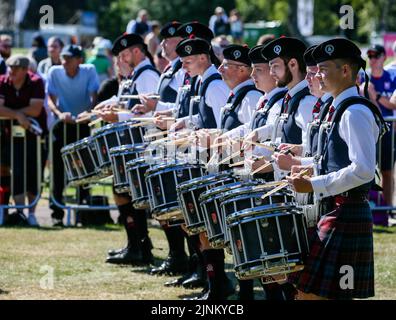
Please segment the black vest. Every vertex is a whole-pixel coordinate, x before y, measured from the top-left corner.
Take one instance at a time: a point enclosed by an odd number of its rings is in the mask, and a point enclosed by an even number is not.
[[[386,127],[385,121],[377,107],[364,97],[350,97],[341,102],[334,113],[330,128],[327,132],[323,149],[321,153],[322,155],[321,165],[319,174],[322,175],[337,171],[348,166],[351,162],[348,155],[349,148],[345,141],[340,137],[338,129],[340,120],[342,115],[348,107],[357,104],[364,105],[372,111],[380,130],[380,136],[381,134],[381,129]],[[357,187],[349,191],[364,192],[368,191],[375,181],[370,182]],[[378,140],[377,142],[377,162],[378,160]]]
[[[321,123],[324,121],[333,100],[333,97],[329,97],[326,101],[322,101],[322,103],[320,111],[316,119],[315,118],[311,124],[309,132],[307,134],[307,138],[309,141],[310,150],[307,150],[305,156],[308,157],[314,156],[316,154],[318,146],[319,130]]]
[[[236,93],[232,100],[226,103],[232,103],[230,107],[225,110],[222,116],[221,123],[221,129],[228,131],[242,125],[238,117],[238,112],[241,105],[242,101],[245,97],[250,91],[256,91],[262,93],[253,85],[248,85],[239,89]]]
[[[220,74],[216,73],[210,76],[204,81],[202,83],[199,89],[198,94],[201,98],[198,107],[198,113],[199,117],[198,120],[198,126],[200,129],[207,128],[205,129],[213,128],[217,128],[216,120],[212,108],[207,105],[205,99],[205,95],[208,87],[211,82],[217,80],[221,80],[222,78]]]
[[[189,116],[190,103],[191,97],[197,94],[195,86],[196,86],[197,80],[197,76],[196,76],[192,78],[190,77],[186,79],[184,85],[187,85],[189,82],[190,88],[188,91],[183,91],[180,93],[181,95],[179,98],[177,117],[178,118],[182,118],[188,116]],[[197,114],[198,112],[198,105],[194,105],[194,107],[192,111],[192,115]]]
[[[160,101],[166,102],[170,102],[172,103],[176,101],[177,93],[177,91],[172,88],[171,88],[170,84],[175,74],[181,69],[182,65],[181,61],[179,59],[175,64],[174,68],[169,69],[168,71],[161,75],[161,76],[158,88],[158,93],[160,96]]]
[[[252,120],[250,129],[252,130],[265,126],[267,121],[268,117],[270,111],[277,101],[278,101],[284,97],[287,92],[287,90],[282,90],[273,95],[267,102],[264,107],[262,111],[256,112],[253,119]]]
[[[295,115],[302,99],[310,94],[309,88],[305,86],[305,88],[295,94],[290,100],[288,104],[288,109],[287,111],[288,117],[282,128],[282,143],[298,144],[302,144],[302,130],[297,124],[295,120]],[[284,103],[283,101],[282,112],[284,109]]]
[[[131,82],[132,80],[132,84],[131,86],[132,92],[129,93],[132,95],[137,95],[139,94],[136,88],[136,83],[135,83],[138,78],[143,72],[147,70],[151,70],[160,75],[160,74],[156,68],[151,65],[145,65],[132,75]],[[128,109],[132,109],[135,105],[140,103],[140,100],[138,99],[130,99],[128,105]]]

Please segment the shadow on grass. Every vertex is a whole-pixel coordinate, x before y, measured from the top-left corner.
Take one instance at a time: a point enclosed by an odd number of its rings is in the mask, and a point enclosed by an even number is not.
[[[4,290],[0,289],[0,295],[5,295],[9,294],[9,291]]]
[[[387,227],[375,226],[373,230],[373,233],[384,234],[395,234],[396,232],[396,227]]]

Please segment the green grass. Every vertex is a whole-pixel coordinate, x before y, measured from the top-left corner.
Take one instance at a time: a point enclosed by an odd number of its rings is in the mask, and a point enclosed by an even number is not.
[[[201,290],[185,290],[181,288],[167,288],[162,285],[170,277],[154,277],[147,274],[147,267],[123,267],[104,264],[107,249],[121,246],[124,241],[124,234],[119,226],[110,226],[106,228],[87,229],[83,228],[70,228],[66,229],[52,228],[33,229],[5,228],[0,228],[0,299],[126,299],[130,300],[147,299],[159,300],[164,299],[179,299],[196,293]],[[374,236],[375,242],[375,271],[376,299],[396,299],[396,227],[391,228],[376,228]],[[150,232],[155,248],[153,252],[156,258],[164,258],[167,253],[167,246],[163,232],[155,226],[150,226]],[[45,271],[46,265],[54,269],[54,289],[46,289],[39,286]],[[231,257],[227,256],[229,274],[232,275]],[[258,285],[256,291],[256,297],[260,300],[261,294]]]

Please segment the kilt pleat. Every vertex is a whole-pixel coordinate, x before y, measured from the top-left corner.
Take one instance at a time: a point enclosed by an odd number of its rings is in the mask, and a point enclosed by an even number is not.
[[[318,295],[325,298],[338,300],[358,298],[366,298],[374,296],[374,268],[373,245],[373,228],[371,211],[367,201],[337,203],[334,210],[322,216],[317,225],[316,232],[312,232],[310,239],[310,252],[306,260],[304,270],[289,276],[289,282],[293,283],[301,291]],[[343,266],[348,270],[353,270],[353,281],[345,281],[346,275]]]

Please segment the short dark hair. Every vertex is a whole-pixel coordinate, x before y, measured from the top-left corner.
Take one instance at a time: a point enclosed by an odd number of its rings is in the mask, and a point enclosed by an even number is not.
[[[361,67],[361,62],[355,59],[351,58],[341,58],[339,59],[335,59],[334,61],[337,66],[337,67],[341,67],[343,65],[349,65],[352,71],[352,76],[355,81],[357,77],[360,69]]]
[[[303,58],[304,57],[294,57],[282,56],[280,57],[284,62],[286,66],[290,61],[291,59],[295,59],[297,61],[300,73],[305,74],[306,74],[306,64]]]

